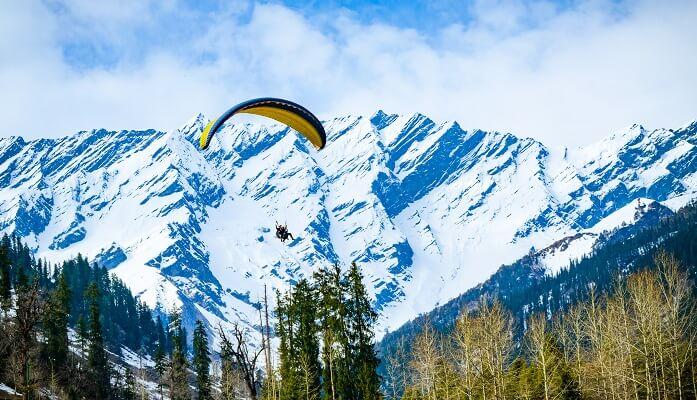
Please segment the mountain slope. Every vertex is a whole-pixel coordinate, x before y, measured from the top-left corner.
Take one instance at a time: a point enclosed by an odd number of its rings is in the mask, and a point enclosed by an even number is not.
[[[652,207],[645,205],[636,224],[623,226],[605,233],[592,251],[553,276],[547,275],[544,263],[552,248],[548,248],[529,254],[509,265],[504,265],[486,281],[407,323],[398,329],[385,335],[378,346],[382,354],[393,354],[399,343],[410,343],[427,323],[444,332],[451,331],[457,318],[463,310],[475,310],[483,299],[496,299],[511,313],[515,322],[514,330],[518,336],[522,335],[526,319],[535,313],[544,313],[551,317],[565,310],[571,305],[588,300],[589,288],[593,287],[599,297],[612,292],[617,282],[632,273],[645,268],[655,268],[653,257],[660,251],[665,251],[677,257],[691,280],[697,280],[697,201],[674,213],[657,204]],[[553,247],[559,248],[566,241],[560,240]]]
[[[110,268],[152,307],[183,306],[186,321],[204,317],[210,325],[241,318],[253,327],[258,317],[255,311],[264,283],[281,290],[324,264],[358,262],[363,268],[384,328],[396,327],[488,278],[500,265],[513,262],[534,248],[545,248],[560,239],[605,226],[609,230],[623,221],[611,216],[636,199],[657,200],[674,209],[692,199],[697,191],[697,122],[677,130],[648,131],[636,125],[593,146],[556,154],[537,141],[504,133],[463,130],[456,122],[437,123],[422,115],[402,116],[379,112],[370,117],[350,116],[323,121],[328,135],[328,148],[318,153],[286,127],[253,123],[227,124],[206,153],[198,151],[195,144],[206,120],[201,114],[173,132],[93,130],[62,138],[27,141],[17,137],[0,139],[0,230],[19,234],[39,256],[59,261],[79,252]],[[274,221],[286,222],[297,240],[282,245],[273,236]],[[553,262],[556,269],[573,257],[563,256]]]

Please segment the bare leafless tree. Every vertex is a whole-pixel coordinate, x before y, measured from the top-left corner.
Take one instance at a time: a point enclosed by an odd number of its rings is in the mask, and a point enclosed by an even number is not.
[[[393,351],[389,352],[385,357],[385,362],[387,377],[386,382],[388,393],[391,399],[398,399],[403,391],[409,386],[409,374],[407,373],[409,360],[408,349],[409,345],[406,341],[406,337],[401,337],[397,343]]]
[[[247,331],[235,323],[230,337],[226,334],[221,325],[218,326],[219,335],[222,343],[221,352],[229,352],[229,354],[221,354],[222,357],[231,356],[235,359],[237,367],[241,373],[251,399],[256,400],[258,395],[258,383],[256,371],[257,371],[257,363],[259,356],[263,353],[265,349],[263,345],[256,349],[252,349],[249,345],[247,338]]]
[[[415,340],[413,346],[412,358],[410,365],[413,372],[413,379],[416,386],[423,397],[429,400],[437,400],[437,394],[438,365],[442,362],[443,356],[439,348],[437,332],[431,327],[429,323],[425,323],[422,332]]]

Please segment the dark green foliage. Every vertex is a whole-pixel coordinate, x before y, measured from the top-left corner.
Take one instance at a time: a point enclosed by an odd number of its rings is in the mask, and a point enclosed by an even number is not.
[[[89,340],[89,331],[86,319],[81,314],[77,322],[77,333],[80,350],[81,355],[84,356],[86,354],[87,344]]]
[[[8,248],[3,245],[0,248],[0,307],[4,312],[8,311],[11,305],[11,290],[10,261],[8,257]]]
[[[197,320],[193,338],[193,359],[192,361],[194,370],[197,376],[197,384],[198,400],[208,400],[212,399],[211,393],[210,370],[210,362],[211,362],[207,336],[205,327],[201,321]]]
[[[61,273],[59,276],[57,285],[50,295],[47,304],[47,308],[44,314],[44,330],[46,338],[45,353],[47,359],[53,371],[61,370],[67,361],[69,353],[68,328],[68,321],[70,314],[70,307],[71,294],[65,274]]]
[[[350,354],[348,358],[350,376],[355,383],[352,392],[351,398],[366,400],[380,398],[380,382],[377,370],[379,363],[374,346],[374,336],[373,327],[377,319],[377,314],[372,308],[369,297],[363,282],[363,276],[355,262],[352,264],[347,275],[348,296],[346,300],[347,330]]]
[[[80,255],[76,259],[64,262],[61,269],[67,276],[70,288],[73,293],[84,293],[89,283],[95,283],[101,294],[100,305],[103,316],[103,327],[105,342],[111,350],[118,353],[122,345],[137,351],[141,349],[150,354],[154,351],[157,341],[157,333],[151,311],[141,302],[133,296],[128,288],[117,278],[111,276],[105,268],[97,266],[90,266],[87,260]],[[81,296],[73,296],[70,307],[72,311],[70,322],[71,326],[77,324],[79,317],[87,312],[86,304]]]
[[[315,272],[312,281],[302,279],[286,294],[278,294],[276,314],[277,319],[276,334],[280,340],[280,398],[285,399],[380,399],[379,380],[376,369],[379,362],[373,348],[373,328],[377,315],[372,308],[358,268],[354,263],[345,275],[337,265]]]
[[[232,343],[228,340],[222,340],[220,351],[221,373],[220,385],[221,397],[224,400],[234,400],[238,383],[236,378],[237,374],[235,362],[233,354]]]
[[[7,337],[6,345],[10,347],[8,375],[16,385],[17,389],[32,398],[40,379],[40,366],[38,354],[39,344],[38,340],[39,326],[41,318],[41,312],[44,307],[37,281],[33,281],[31,284],[27,283],[23,286],[16,288],[16,303],[14,316],[8,321],[3,321],[3,328]],[[5,322],[9,322],[11,326],[5,326]]]
[[[323,388],[323,399],[349,398],[353,387],[349,367],[349,349],[346,314],[346,282],[342,279],[341,270],[337,264],[330,268],[322,269],[314,275],[315,282],[318,294],[318,315],[322,340]]]
[[[163,391],[163,379],[168,368],[167,356],[164,342],[159,342],[154,355],[155,369],[157,374],[158,392],[160,393],[160,397],[162,397]],[[161,325],[161,321],[158,316],[158,321]]]
[[[153,354],[161,331],[156,328],[150,309],[133,296],[122,282],[110,276],[106,269],[90,264],[81,255],[54,267],[44,260],[38,260],[33,257],[30,249],[17,238],[5,235],[0,241],[0,311],[0,382],[7,383],[17,382],[18,387],[32,387],[26,391],[30,397],[41,388],[49,388],[68,398],[124,398],[123,388],[112,388],[110,383],[115,374],[109,363],[106,348],[118,352],[123,345],[146,354]],[[77,352],[73,353],[69,350],[68,327],[73,327],[77,334]],[[13,304],[8,293],[15,291],[17,300]],[[17,381],[18,374],[23,375],[23,379]],[[9,310],[15,317],[7,317]]]
[[[549,387],[548,389],[554,398],[565,400],[574,400],[581,399],[579,385],[573,377],[570,365],[565,362],[561,348],[555,338],[549,332],[545,334],[545,344],[543,350],[545,354],[546,366],[546,372],[549,378]],[[542,378],[543,372],[541,366],[533,362],[528,368],[527,374],[528,376],[527,382],[522,382],[522,386],[528,389],[531,393],[537,397],[544,398],[544,384]]]
[[[130,368],[126,368],[125,373],[124,382],[124,386],[121,391],[121,395],[122,399],[127,400],[136,400],[136,384],[134,375]]]
[[[316,298],[313,289],[307,280],[302,280],[295,286],[293,294],[291,308],[292,317],[296,322],[294,341],[293,345],[297,352],[296,364],[298,365],[298,374],[300,390],[304,398],[313,398],[319,394],[320,370],[320,365],[318,361],[319,349],[317,338],[316,309]]]
[[[507,397],[517,399],[531,398],[531,394],[533,390],[533,386],[537,385],[532,374],[532,370],[523,357],[517,357],[513,362],[507,372],[506,380],[507,384],[506,391]]]
[[[190,400],[191,396],[189,388],[187,371],[188,363],[186,356],[185,339],[186,341],[185,333],[182,325],[181,314],[175,311],[171,316],[170,330],[173,346],[169,376],[170,396],[172,400]]]
[[[166,353],[170,352],[167,341],[167,333],[164,326],[161,316],[157,315],[155,326],[156,332],[156,344],[157,342],[156,348],[159,352],[160,349]]]
[[[293,399],[320,398],[320,376],[322,369],[319,360],[320,346],[318,335],[320,327],[317,322],[318,318],[319,300],[317,292],[307,279],[303,279],[296,284],[292,291],[285,295],[278,295],[278,301],[276,313],[278,319],[277,334],[280,339],[280,375],[282,383],[280,392],[281,398]]]
[[[90,374],[90,392],[97,398],[107,398],[111,392],[110,373],[110,369],[106,352],[104,347],[104,343],[100,318],[100,294],[96,282],[89,285],[84,295],[88,299],[89,309],[89,346],[87,364]]]

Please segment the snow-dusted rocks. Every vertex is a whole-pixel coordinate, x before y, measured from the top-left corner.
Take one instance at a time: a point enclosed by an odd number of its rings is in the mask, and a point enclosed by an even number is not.
[[[372,116],[350,116],[324,121],[329,144],[319,153],[282,126],[245,123],[225,127],[205,153],[196,148],[197,137],[207,121],[200,115],[173,132],[94,130],[59,139],[27,141],[17,137],[0,139],[0,230],[22,236],[38,255],[55,261],[81,253],[108,267],[148,303],[164,309],[182,305],[187,321],[202,317],[210,324],[241,319],[253,326],[259,321],[256,309],[265,285],[281,290],[325,264],[358,262],[362,266],[385,328],[392,328],[485,280],[503,263],[509,263],[534,249],[549,249],[545,259],[551,273],[590,249],[601,231],[639,220],[626,214],[636,209],[638,197],[648,206],[655,200],[675,209],[696,196],[697,182],[697,123],[678,129],[648,131],[637,125],[588,147],[556,153],[537,141],[504,133],[463,130],[456,122],[438,123],[422,115],[402,116],[379,112]],[[274,238],[274,221],[287,223],[296,240],[282,245]]]

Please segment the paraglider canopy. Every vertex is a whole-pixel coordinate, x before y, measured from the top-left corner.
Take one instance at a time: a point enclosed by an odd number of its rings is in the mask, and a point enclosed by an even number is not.
[[[325,146],[326,142],[326,134],[319,120],[309,111],[305,108],[293,102],[287,100],[275,98],[260,98],[246,101],[239,104],[231,108],[215,120],[211,121],[205,128],[200,139],[200,147],[203,151],[208,147],[212,138],[222,126],[224,122],[236,114],[242,113],[260,115],[280,122],[294,129],[306,138],[319,150]]]

